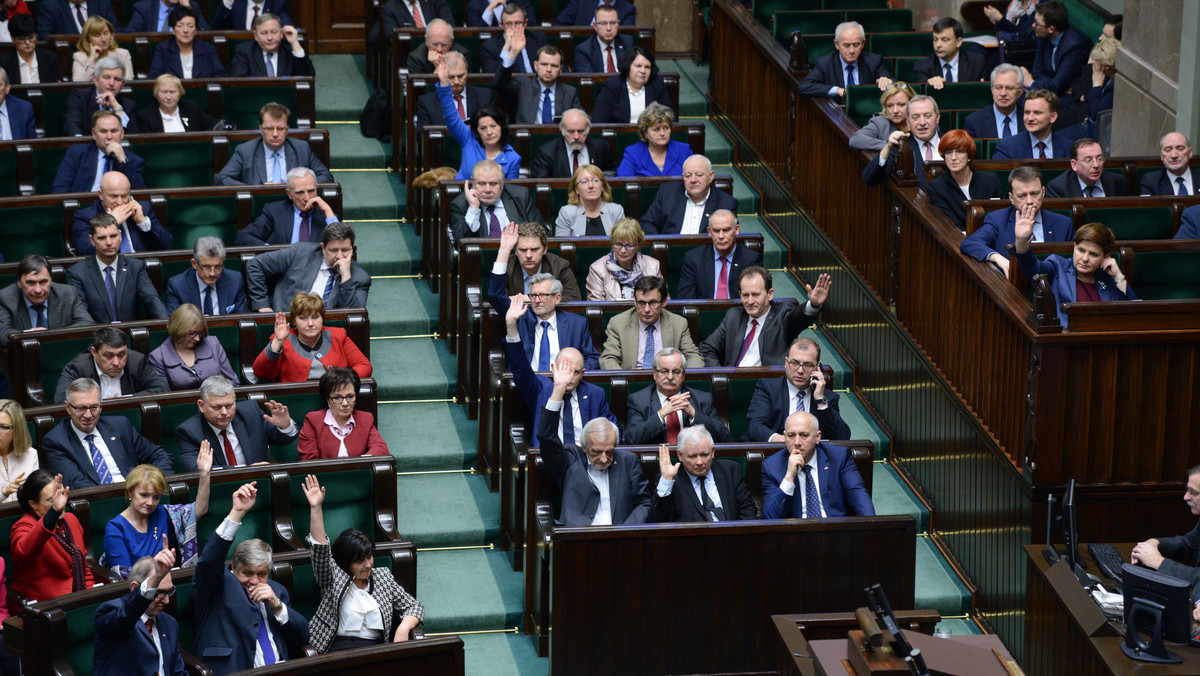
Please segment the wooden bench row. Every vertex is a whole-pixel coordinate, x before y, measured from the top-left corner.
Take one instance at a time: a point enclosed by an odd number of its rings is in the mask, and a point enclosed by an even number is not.
[[[1112,229],[1118,240],[1128,240],[1169,239],[1177,233],[1181,224],[1181,215],[1186,208],[1200,204],[1200,196],[1154,196],[1150,197],[1104,197],[1083,199],[1061,198],[1045,198],[1042,203],[1042,209],[1069,216],[1076,229],[1090,222],[1099,222]],[[1010,200],[964,200],[967,213],[966,234],[970,235],[981,227],[988,212],[1011,207]]]
[[[1114,254],[1130,286],[1140,300],[1200,300],[1200,240],[1188,240],[1132,240],[1118,241]],[[1031,243],[1031,251],[1037,255],[1056,254],[1070,258],[1075,244],[1069,242]],[[1009,268],[1008,278],[1022,293],[1026,293],[1030,285],[1015,262]],[[1072,324],[1072,331],[1079,328]]]
[[[977,159],[971,162],[971,171],[981,171],[994,173],[1002,179],[1002,185],[1007,187],[1008,174],[1018,167],[1027,165],[1036,166],[1042,173],[1044,185],[1060,175],[1071,170],[1069,157],[1045,160],[1015,160]],[[1118,175],[1123,178],[1130,196],[1135,197],[1139,196],[1140,183],[1146,174],[1164,168],[1159,157],[1146,156],[1144,157],[1111,157],[1105,159],[1107,173]],[[946,170],[944,160],[925,163],[926,180],[931,180]],[[1200,166],[1200,156],[1191,160],[1191,166]],[[1183,202],[1200,203],[1181,196]]]

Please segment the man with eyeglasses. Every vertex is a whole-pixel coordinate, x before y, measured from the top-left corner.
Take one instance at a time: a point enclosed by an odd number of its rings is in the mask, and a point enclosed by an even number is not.
[[[1024,165],[1010,172],[1009,179],[1011,207],[992,211],[985,216],[983,225],[975,232],[963,239],[960,244],[960,252],[982,262],[989,262],[1007,278],[1010,260],[1007,245],[1016,241],[1015,228],[1018,220],[1033,221],[1033,242],[1069,242],[1074,240],[1075,230],[1069,217],[1041,209],[1045,193],[1040,169],[1031,165]]]
[[[545,227],[538,223],[527,222],[518,225],[511,223],[502,230],[497,256],[493,266],[493,273],[506,275],[506,292],[511,295],[519,293],[530,294],[533,276],[544,273],[552,275],[562,284],[562,296],[564,301],[580,301],[582,297],[574,271],[567,260],[548,251],[548,238]]]
[[[544,32],[526,30],[529,23],[524,9],[517,3],[507,4],[502,11],[503,19],[501,25],[504,32],[503,40],[498,36],[482,41],[479,50],[482,71],[486,73],[499,73],[504,66],[517,73],[536,73],[541,76],[543,70],[534,68],[539,51],[549,43]],[[562,57],[560,52],[557,61],[561,70]],[[553,79],[557,79],[556,72]]]
[[[249,311],[244,289],[243,275],[239,272],[225,269],[226,250],[223,242],[213,235],[197,238],[194,246],[190,269],[170,278],[167,283],[167,315],[171,315],[181,304],[190,303],[198,307],[205,316],[244,313]]]
[[[716,442],[728,442],[729,432],[715,407],[710,393],[689,388],[685,383],[686,364],[683,353],[675,347],[664,347],[653,358],[654,385],[638,391],[628,396],[625,441],[630,444],[677,444],[680,430],[693,425],[704,425]]]
[[[619,33],[620,22],[617,10],[611,5],[601,4],[596,7],[593,24],[594,34],[576,46],[573,58],[575,73],[590,73],[599,72],[613,74],[618,73],[618,65],[623,54],[635,44],[632,36]]]
[[[269,102],[260,109],[260,137],[240,144],[235,148],[228,162],[214,178],[215,185],[271,184],[286,184],[289,170],[299,167],[306,167],[314,173],[317,183],[333,183],[335,179],[325,165],[316,155],[307,141],[288,137],[288,127],[291,111],[280,103]]]
[[[533,222],[543,225],[544,219],[538,210],[531,191],[525,187],[505,184],[504,171],[496,161],[485,159],[474,164],[470,181],[465,181],[462,192],[452,200],[449,209],[450,221],[449,225],[455,244],[466,237],[477,238],[499,238],[505,225],[512,223]]]
[[[123,676],[131,673],[132,664],[142,670],[135,673],[151,673],[163,676],[185,676],[187,672],[180,651],[178,622],[168,613],[163,612],[176,591],[170,572],[177,559],[173,550],[169,549],[164,534],[162,550],[153,557],[142,557],[130,568],[129,591],[125,596],[102,603],[95,613],[94,675],[99,676]]]
[[[840,103],[844,102],[848,86],[875,84],[883,92],[893,81],[881,55],[865,51],[866,41],[865,30],[859,22],[852,21],[839,24],[835,29],[834,51],[816,59],[809,74],[800,82],[798,92],[801,96],[834,98]]]
[[[102,404],[100,384],[89,378],[81,378],[74,381],[66,388],[65,407],[68,417],[62,420],[42,438],[42,452],[45,463],[44,468],[54,474],[61,474],[63,484],[75,489],[123,482],[127,473],[139,464],[153,464],[166,474],[173,474],[175,470],[170,454],[160,446],[154,444],[135,430],[129,420],[122,416],[101,417]]]
[[[604,138],[590,137],[591,121],[586,111],[576,108],[564,111],[558,126],[563,137],[563,143],[551,142],[541,144],[535,152],[532,162],[531,174],[532,178],[570,178],[579,167],[589,164],[595,165],[606,175],[611,175],[616,171],[609,144]]]
[[[634,283],[634,307],[612,317],[608,322],[605,341],[599,363],[601,370],[627,369],[648,369],[653,367],[654,356],[664,348],[673,347],[681,351],[688,365],[694,367],[704,367],[704,361],[691,336],[687,321],[682,316],[664,309],[669,294],[665,280],[658,276],[643,276]]]
[[[10,89],[10,81],[6,71],[0,69],[0,141],[36,138],[35,114],[32,104],[17,97],[9,95]]]
[[[510,4],[517,4],[524,10],[530,22],[537,26],[538,22],[536,8],[527,0],[468,0],[465,10],[467,27],[493,27],[500,26],[504,9]]]
[[[992,69],[990,79],[993,104],[972,112],[964,119],[963,128],[973,139],[1007,138],[1025,130],[1024,121],[1022,75],[1019,68],[1010,64],[1002,63]]]
[[[1038,4],[1035,10],[1034,28],[1038,43],[1032,71],[1022,68],[1024,86],[1030,90],[1045,89],[1050,90],[1061,96],[1066,95],[1087,63],[1092,47],[1092,41],[1080,30],[1070,25],[1067,8],[1058,0],[1048,0]]]
[[[1185,535],[1161,538],[1155,538],[1136,544],[1132,551],[1131,562],[1136,565],[1140,564],[1170,576],[1187,581],[1194,587],[1200,583],[1200,521],[1196,526]],[[1188,469],[1183,499],[1193,516],[1200,516],[1200,464]],[[1193,607],[1193,620],[1200,621],[1200,600]]]
[[[697,154],[689,157],[683,164],[682,182],[666,184],[659,189],[654,201],[644,214],[640,222],[646,234],[702,234],[707,231],[711,216],[716,210],[724,209],[736,214],[740,204],[735,197],[719,190],[713,190],[712,186],[715,176],[711,162],[707,157]]]
[[[627,0],[571,0],[555,19],[552,25],[559,26],[587,26],[595,19],[596,11],[599,7],[610,7],[615,10],[622,25],[635,25],[637,20],[637,8]]]
[[[1084,198],[1126,196],[1127,192],[1124,177],[1119,174],[1103,172],[1105,159],[1102,147],[1096,139],[1082,138],[1073,143],[1070,150],[1070,172],[1065,172],[1049,182],[1046,187],[1046,196],[1052,198]]]
[[[176,430],[179,452],[180,471],[193,472],[197,470],[196,459],[202,444],[207,443],[213,451],[213,468],[266,464],[270,463],[269,446],[284,447],[296,441],[299,435],[298,427],[291,418],[287,406],[272,400],[267,400],[261,404],[248,400],[237,402],[233,384],[222,375],[208,377],[201,385],[197,413],[180,424]]]
[[[807,518],[812,519],[875,515],[873,504],[849,449],[824,442],[817,418],[811,413],[799,411],[788,416],[784,429],[784,448],[764,460],[762,464],[763,519]]]
[[[778,443],[786,441],[785,426],[789,417],[799,411],[808,412],[814,416],[825,439],[836,440],[850,439],[851,430],[840,415],[839,395],[830,388],[822,370],[820,345],[808,338],[796,338],[789,347],[784,361],[785,375],[778,378],[759,379],[747,409],[748,427],[742,441]]]
[[[37,47],[38,33],[36,21],[31,15],[19,14],[9,19],[9,29],[15,49],[0,52],[0,66],[7,74],[11,84],[27,84],[54,83],[62,80],[62,71],[59,59],[54,51]]]
[[[471,65],[471,53],[466,47],[454,41],[453,27],[451,22],[439,18],[429,21],[425,27],[425,40],[410,52],[405,64],[411,74],[433,74],[436,69],[436,60],[440,60],[441,56],[451,51],[459,52],[463,57],[469,70]],[[391,36],[390,31],[381,36],[390,44]]]
[[[301,166],[287,171],[285,192],[290,200],[266,203],[262,212],[250,225],[238,232],[234,239],[234,246],[260,246],[320,241],[322,232],[326,226],[339,221],[337,215],[319,194],[316,175],[310,168]]]
[[[128,336],[122,331],[110,326],[99,328],[93,335],[92,345],[73,359],[64,367],[54,395],[54,403],[65,403],[67,387],[78,379],[84,378],[99,382],[102,401],[127,396],[165,392],[169,390],[167,383],[151,365],[146,355],[128,348]]]

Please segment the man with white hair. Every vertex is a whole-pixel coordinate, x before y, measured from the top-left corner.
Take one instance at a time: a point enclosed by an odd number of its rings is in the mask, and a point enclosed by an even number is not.
[[[892,79],[880,55],[864,51],[866,44],[865,30],[861,24],[852,21],[839,24],[835,30],[834,51],[815,60],[808,75],[799,85],[799,94],[805,96],[837,99],[839,103],[844,101],[846,87],[857,85],[874,84],[884,91],[892,84]]]
[[[62,127],[62,136],[81,136],[92,127],[94,113],[103,110],[117,115],[126,133],[134,133],[138,131],[136,122],[135,105],[132,98],[120,95],[125,80],[124,67],[115,56],[107,56],[96,61],[92,80],[93,86],[76,89],[69,94],[64,105]]]
[[[658,523],[749,520],[757,518],[757,509],[746,485],[744,473],[740,465],[733,460],[715,457],[714,441],[708,430],[702,425],[694,425],[679,431],[677,453],[680,462],[676,465],[671,462],[668,446],[664,444],[659,446],[660,477],[652,494],[650,521]]]
[[[493,89],[467,84],[468,68],[466,57],[457,51],[450,51],[444,54],[452,97],[460,119],[466,122],[474,115],[475,111],[496,104]],[[417,99],[417,123],[416,134],[420,138],[421,130],[426,126],[446,124],[437,92],[432,89]]]
[[[1019,68],[1003,62],[991,70],[991,93],[994,103],[973,112],[964,119],[963,128],[973,138],[997,138],[1004,139],[1024,131],[1024,103],[1022,97],[1024,90],[1020,83],[1022,75]]]
[[[270,202],[263,207],[262,214],[235,236],[234,246],[258,246],[321,241],[321,233],[328,224],[339,222],[339,218],[318,193],[316,174],[307,167],[297,167],[288,171],[285,191],[290,200]]]
[[[548,142],[539,146],[532,161],[531,177],[536,178],[571,178],[578,167],[590,164],[594,165],[607,175],[612,175],[615,170],[610,147],[607,141],[601,138],[590,136],[591,120],[586,112],[576,107],[563,112],[559,125],[563,138],[563,142]]]
[[[437,60],[450,51],[460,52],[466,61],[469,71],[471,63],[470,52],[462,45],[454,41],[453,27],[451,23],[442,19],[435,19],[426,24],[425,39],[423,43],[411,51],[405,64],[411,74],[431,74],[435,72]],[[388,31],[383,34],[382,38],[390,44],[392,34]]]
[[[936,100],[926,95],[918,95],[908,102],[906,110],[909,131],[896,131],[891,133],[887,142],[876,157],[863,168],[862,179],[868,185],[873,186],[881,184],[895,169],[900,147],[907,147],[907,151],[913,153],[915,160],[914,172],[920,188],[924,189],[926,184],[924,162],[942,160],[938,148],[940,137],[939,127],[940,113]]]
[[[583,426],[579,445],[561,443],[558,431],[560,415],[564,405],[564,396],[575,375],[573,367],[565,363],[556,363],[553,368],[553,389],[540,416],[538,435],[542,457],[561,497],[562,505],[558,521],[567,526],[628,524],[645,523],[650,503],[649,486],[636,455],[628,451],[615,449],[619,439],[619,428],[606,417],[595,417]]]
[[[723,208],[737,214],[739,203],[733,196],[711,188],[715,175],[711,163],[707,157],[697,154],[689,157],[683,164],[682,182],[664,185],[659,190],[655,199],[640,221],[645,234],[699,234],[706,233],[712,213]]]

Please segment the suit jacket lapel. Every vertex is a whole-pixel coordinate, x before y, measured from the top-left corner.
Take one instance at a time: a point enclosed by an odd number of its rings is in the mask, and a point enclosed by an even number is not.
[[[69,442],[79,456],[79,464],[87,476],[96,484],[100,485],[100,479],[97,471],[91,459],[90,451],[76,434],[69,418],[64,420],[64,430],[68,436]],[[100,421],[94,431],[95,434],[102,434],[100,427]]]
[[[629,350],[625,351],[626,354],[633,353],[632,363],[623,359],[623,367],[629,369],[637,369],[642,356],[637,349],[643,328],[635,310],[629,317],[629,321],[625,324],[621,338],[623,343],[630,346]]]
[[[818,445],[816,457],[817,462],[816,471],[818,472],[819,488],[819,492],[822,506],[825,510],[827,516],[833,516],[829,513],[830,479],[831,474],[830,467],[830,460],[823,447]]]

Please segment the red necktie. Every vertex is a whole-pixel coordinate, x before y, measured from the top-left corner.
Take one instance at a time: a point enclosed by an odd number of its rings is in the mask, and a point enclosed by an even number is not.
[[[676,444],[681,427],[678,412],[671,412],[665,420],[666,430],[666,444]]]
[[[578,170],[579,166],[580,150],[573,150],[572,175]]]
[[[927,162],[932,161],[932,147],[930,142],[926,141],[924,144],[924,160]]]
[[[259,17],[260,9],[259,5],[255,4],[253,7],[253,14],[251,22],[251,26],[248,26],[247,29],[253,29],[253,22]]]
[[[458,114],[461,120],[466,121],[467,117],[464,106],[462,94],[454,96],[457,106]]]
[[[751,329],[744,341],[740,352],[738,358],[734,364],[737,367],[745,356],[755,337],[757,325],[757,319],[751,319]]]
[[[426,27],[425,25],[418,2],[414,1],[410,3],[410,11],[413,17],[415,27],[420,28]]]
[[[1046,143],[1039,141],[1036,146],[1038,153],[1037,159],[1046,159],[1045,153]]]
[[[153,622],[153,618],[149,618],[145,623],[147,630],[152,634],[154,633]]]
[[[729,299],[728,280],[727,258],[723,256],[720,258],[721,266],[718,276],[715,299]]]
[[[605,48],[606,54],[606,73],[615,73],[617,72],[613,56],[613,48],[611,45]]]
[[[228,437],[227,430],[222,430],[221,435],[223,440],[225,453],[227,462],[227,466],[233,467],[238,465],[232,444]]]

